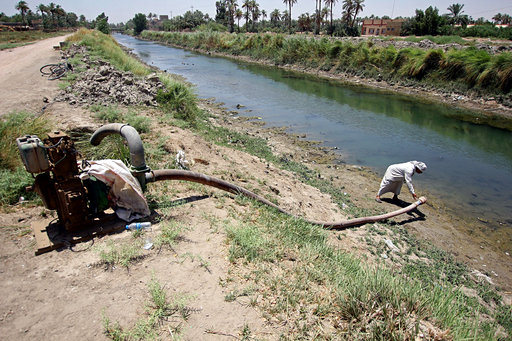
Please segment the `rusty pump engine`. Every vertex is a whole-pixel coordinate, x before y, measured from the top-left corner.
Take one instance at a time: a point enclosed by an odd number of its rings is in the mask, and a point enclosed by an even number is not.
[[[107,186],[99,181],[81,176],[77,158],[78,153],[71,138],[63,132],[57,131],[48,134],[47,138],[42,141],[35,135],[29,135],[16,139],[22,161],[27,171],[37,175],[31,189],[38,193],[46,208],[57,211],[60,224],[68,231],[79,231],[87,226],[108,207],[107,195],[109,190]],[[91,137],[90,143],[95,146],[100,144],[103,138],[111,134],[120,134],[127,142],[130,153],[131,163],[130,171],[145,191],[147,183],[165,180],[179,180],[195,182],[210,186],[236,194],[241,194],[259,201],[278,210],[284,214],[293,215],[262,197],[241,187],[210,176],[190,171],[166,169],[151,171],[145,162],[143,143],[136,129],[126,124],[112,123],[99,128]],[[426,198],[422,197],[407,207],[382,215],[350,219],[337,222],[327,222],[306,220],[311,223],[321,225],[327,228],[345,228],[386,219],[412,210],[426,202]]]

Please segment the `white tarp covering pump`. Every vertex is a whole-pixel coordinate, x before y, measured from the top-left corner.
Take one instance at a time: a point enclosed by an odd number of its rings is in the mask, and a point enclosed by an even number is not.
[[[109,197],[108,205],[113,205],[122,219],[129,221],[135,218],[149,215],[149,209],[142,193],[146,188],[147,183],[165,180],[179,180],[199,183],[236,194],[241,194],[259,201],[285,214],[295,216],[262,197],[241,187],[207,175],[185,170],[150,170],[145,163],[143,144],[137,131],[127,124],[113,123],[99,128],[90,139],[92,145],[99,145],[103,138],[111,134],[120,134],[127,142],[130,153],[131,165],[130,170],[119,161],[107,160],[95,162],[77,161],[76,157],[77,153],[71,140],[65,133],[59,132],[50,133],[47,139],[42,141],[36,136],[25,136],[17,139],[20,154],[26,169],[30,173],[37,174],[33,188],[41,197],[46,207],[53,210],[57,210],[60,222],[68,230],[78,230],[89,222],[96,214],[101,214],[107,204],[105,199]],[[334,229],[344,228],[379,221],[408,212],[427,201],[422,197],[407,207],[382,215],[357,218],[333,222],[306,220],[311,223]]]

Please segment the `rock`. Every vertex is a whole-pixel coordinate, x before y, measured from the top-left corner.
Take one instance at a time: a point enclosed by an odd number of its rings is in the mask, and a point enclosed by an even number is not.
[[[492,285],[494,284],[491,278],[488,276],[484,274],[478,270],[474,269],[471,273],[473,275],[478,279],[480,280],[484,280],[488,282],[488,283]]]
[[[160,82],[160,80],[157,74],[155,73],[148,75],[146,78],[147,81],[151,82],[156,83]]]
[[[88,70],[80,74],[80,79],[60,93],[55,100],[72,102],[79,105],[94,104],[105,104],[118,103],[128,105],[137,104],[141,105],[156,106],[158,105],[155,98],[159,89],[166,88],[156,73],[150,75],[145,78],[138,78],[129,72],[122,72],[115,69],[107,62],[99,60],[94,62],[83,56],[82,60],[87,63],[86,68]],[[81,47],[82,48],[80,53],[86,53],[85,48]],[[70,97],[65,95],[66,92],[74,95]]]
[[[110,67],[106,66],[101,66],[98,71],[99,74],[103,76],[105,76],[109,75],[112,71]]]

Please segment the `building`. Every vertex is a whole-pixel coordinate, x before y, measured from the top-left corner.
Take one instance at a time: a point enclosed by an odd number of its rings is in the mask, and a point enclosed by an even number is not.
[[[394,19],[396,20],[388,19],[367,19],[363,21],[361,32],[361,35],[373,35],[377,36],[381,35],[388,36],[399,36],[404,19]]]

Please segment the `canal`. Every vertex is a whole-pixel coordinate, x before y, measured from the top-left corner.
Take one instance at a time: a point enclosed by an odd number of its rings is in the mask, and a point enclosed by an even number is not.
[[[168,72],[180,75],[195,86],[195,92],[202,98],[214,98],[230,110],[235,110],[238,104],[245,106],[240,111],[241,115],[258,116],[271,126],[287,126],[290,132],[307,134],[308,139],[322,141],[325,146],[336,147],[344,161],[370,167],[383,174],[389,164],[413,160],[423,161],[429,166],[423,175],[415,175],[413,180],[417,193],[431,193],[460,213],[488,223],[492,229],[506,229],[509,240],[512,236],[512,133],[505,130],[463,121],[459,119],[465,113],[445,105],[423,102],[413,97],[388,93],[373,89],[347,86],[339,83],[281,69],[251,64],[224,58],[212,57],[133,38],[125,35],[115,34],[118,42],[131,49],[145,62]],[[411,201],[407,189],[403,187],[403,199]],[[376,182],[375,191],[379,188]]]

